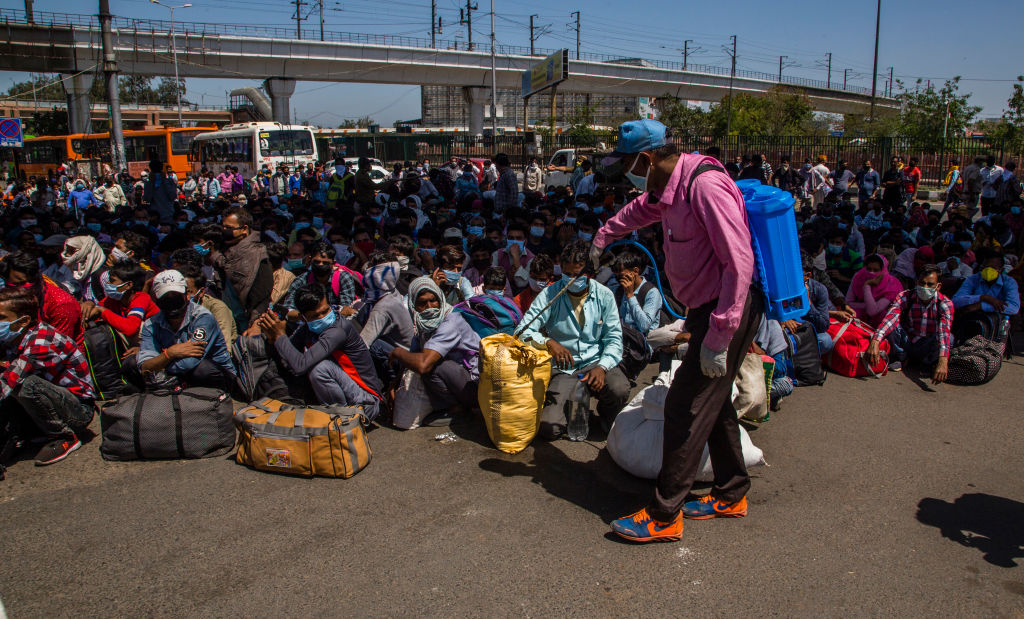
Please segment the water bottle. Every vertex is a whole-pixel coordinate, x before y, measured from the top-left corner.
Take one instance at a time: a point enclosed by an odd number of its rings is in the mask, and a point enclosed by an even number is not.
[[[582,380],[585,374],[577,374],[578,381],[575,386],[570,397],[571,407],[567,427],[567,436],[570,441],[578,442],[586,440],[589,433],[589,406],[591,397],[588,387]]]

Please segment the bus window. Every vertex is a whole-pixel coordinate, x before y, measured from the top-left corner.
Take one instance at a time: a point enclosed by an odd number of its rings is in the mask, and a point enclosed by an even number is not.
[[[309,131],[301,130],[272,130],[272,131],[259,131],[260,153],[262,157],[272,157],[292,155],[312,155],[314,151],[312,136]]]
[[[174,155],[183,155],[189,153],[191,144],[195,137],[201,133],[201,131],[179,131],[170,133],[170,139],[171,153]]]

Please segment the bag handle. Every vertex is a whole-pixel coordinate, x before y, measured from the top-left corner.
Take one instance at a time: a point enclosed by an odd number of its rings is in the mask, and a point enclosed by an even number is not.
[[[858,356],[861,362],[869,373],[876,379],[880,379],[882,375],[886,373],[889,365],[888,356],[884,351],[880,351],[879,355],[885,362],[881,374],[875,372],[871,366],[867,361],[866,356],[866,352],[859,353]]]
[[[182,413],[178,394],[171,394],[171,403],[174,413],[174,421],[176,445],[179,457],[184,458],[185,452],[183,440]]]

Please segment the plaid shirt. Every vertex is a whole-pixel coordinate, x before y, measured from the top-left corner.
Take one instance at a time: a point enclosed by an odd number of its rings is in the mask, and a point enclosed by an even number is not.
[[[951,331],[954,309],[952,301],[940,293],[936,293],[936,298],[927,305],[922,304],[914,289],[899,293],[875,333],[872,339],[880,342],[901,323],[901,318],[907,318],[903,322],[904,327],[913,343],[924,337],[936,335],[939,346],[939,356],[943,358],[948,357],[951,344]]]
[[[508,209],[516,207],[518,203],[518,181],[514,172],[509,166],[500,171],[498,179],[492,188],[495,192],[494,201],[495,211],[501,213],[506,212]]]
[[[90,400],[95,397],[90,372],[84,356],[73,340],[57,331],[49,324],[40,321],[35,327],[28,329],[17,349],[8,349],[8,365],[0,374],[0,399],[9,397],[21,381],[32,375],[38,376],[55,385],[66,388],[80,400]]]

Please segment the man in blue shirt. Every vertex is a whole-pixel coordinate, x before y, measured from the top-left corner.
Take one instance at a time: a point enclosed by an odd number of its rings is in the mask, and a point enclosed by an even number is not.
[[[881,184],[881,180],[880,176],[876,170],[874,170],[870,161],[865,161],[862,170],[857,173],[856,178],[856,182],[858,186],[858,206],[864,206],[867,201],[874,198]]]
[[[622,359],[622,330],[614,295],[609,289],[584,274],[591,244],[576,239],[565,246],[561,254],[562,279],[541,290],[525,315],[522,324],[530,324],[521,336],[523,341],[548,351],[552,356],[553,373],[545,398],[545,406],[541,413],[540,435],[551,441],[565,433],[568,419],[567,408],[571,405],[570,396],[580,381],[598,401],[597,412],[606,431],[628,400],[630,387],[628,379],[618,366]],[[549,303],[565,288],[567,292],[562,295],[548,308]]]
[[[1020,309],[1020,300],[1017,282],[1003,273],[1004,257],[1001,252],[993,251],[978,257],[978,262],[981,267],[980,271],[966,278],[952,299],[955,309],[954,333],[958,342],[963,342],[976,335],[994,336],[1003,316],[1016,315]]]
[[[224,337],[214,316],[207,309],[187,299],[185,278],[177,270],[168,270],[155,275],[151,289],[154,302],[161,311],[143,323],[140,332],[140,345],[136,360],[126,360],[124,370],[128,378],[145,386],[163,386],[169,383],[183,383],[188,386],[205,386],[227,391],[235,384],[236,372],[229,354]]]
[[[76,180],[74,189],[69,193],[67,203],[67,208],[69,212],[83,213],[91,206],[102,206],[101,202],[97,200],[92,190],[89,189],[83,179]]]
[[[651,329],[659,327],[662,303],[662,295],[654,285],[646,281],[641,272],[645,265],[644,258],[637,252],[630,250],[624,250],[611,266],[619,285],[615,293],[618,308],[622,323],[647,336]]]

